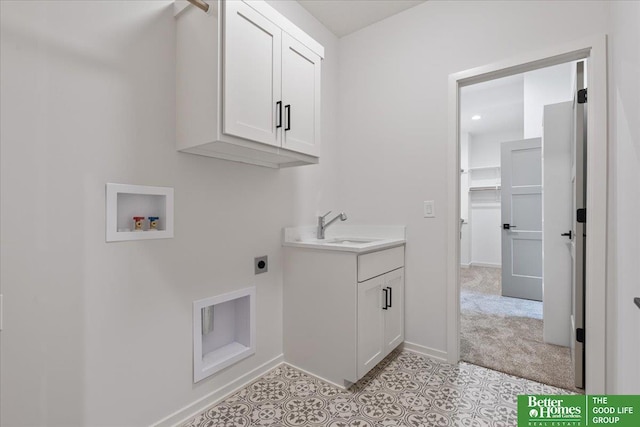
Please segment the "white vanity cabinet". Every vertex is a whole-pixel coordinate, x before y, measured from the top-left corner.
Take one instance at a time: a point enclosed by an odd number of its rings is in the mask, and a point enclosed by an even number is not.
[[[284,342],[285,360],[289,363],[342,387],[347,387],[361,378],[404,340],[404,243],[392,247],[365,253],[285,247],[284,260]]]
[[[320,152],[321,64],[324,53],[323,47],[263,1],[218,1],[207,2],[212,6],[207,14],[194,7],[182,8],[177,15],[177,147],[180,151],[275,168],[318,163]]]

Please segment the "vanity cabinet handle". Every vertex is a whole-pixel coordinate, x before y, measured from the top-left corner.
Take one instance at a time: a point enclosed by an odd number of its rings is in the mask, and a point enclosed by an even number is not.
[[[388,307],[391,308],[392,306],[392,289],[391,287],[387,287],[388,291],[389,299]]]
[[[385,306],[381,308],[384,310],[387,310],[388,308],[388,302],[387,304],[388,298],[388,288],[383,288],[384,296],[384,298]]]

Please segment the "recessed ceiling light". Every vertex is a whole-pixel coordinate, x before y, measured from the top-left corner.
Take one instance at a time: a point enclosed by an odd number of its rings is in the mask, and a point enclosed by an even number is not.
[[[475,121],[477,120],[480,120],[481,118],[481,116],[479,115],[475,115],[470,118]]]

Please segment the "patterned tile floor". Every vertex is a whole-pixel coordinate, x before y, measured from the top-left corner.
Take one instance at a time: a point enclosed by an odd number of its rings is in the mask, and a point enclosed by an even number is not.
[[[344,391],[286,365],[276,368],[230,397],[186,422],[182,427],[300,426],[354,427],[429,426],[466,426],[515,427],[517,423],[517,394],[569,394],[571,392],[466,363],[452,365],[434,361],[418,354],[406,351],[394,351],[360,381],[348,390]]]

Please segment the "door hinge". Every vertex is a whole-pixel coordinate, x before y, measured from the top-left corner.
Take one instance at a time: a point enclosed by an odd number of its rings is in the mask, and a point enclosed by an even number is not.
[[[583,328],[577,328],[576,331],[576,341],[582,343],[584,343],[585,339],[585,333]]]
[[[582,209],[577,209],[576,221],[579,223],[586,223],[586,208],[580,208]]]
[[[581,104],[587,103],[587,88],[578,90],[577,95],[577,101],[580,105]]]

